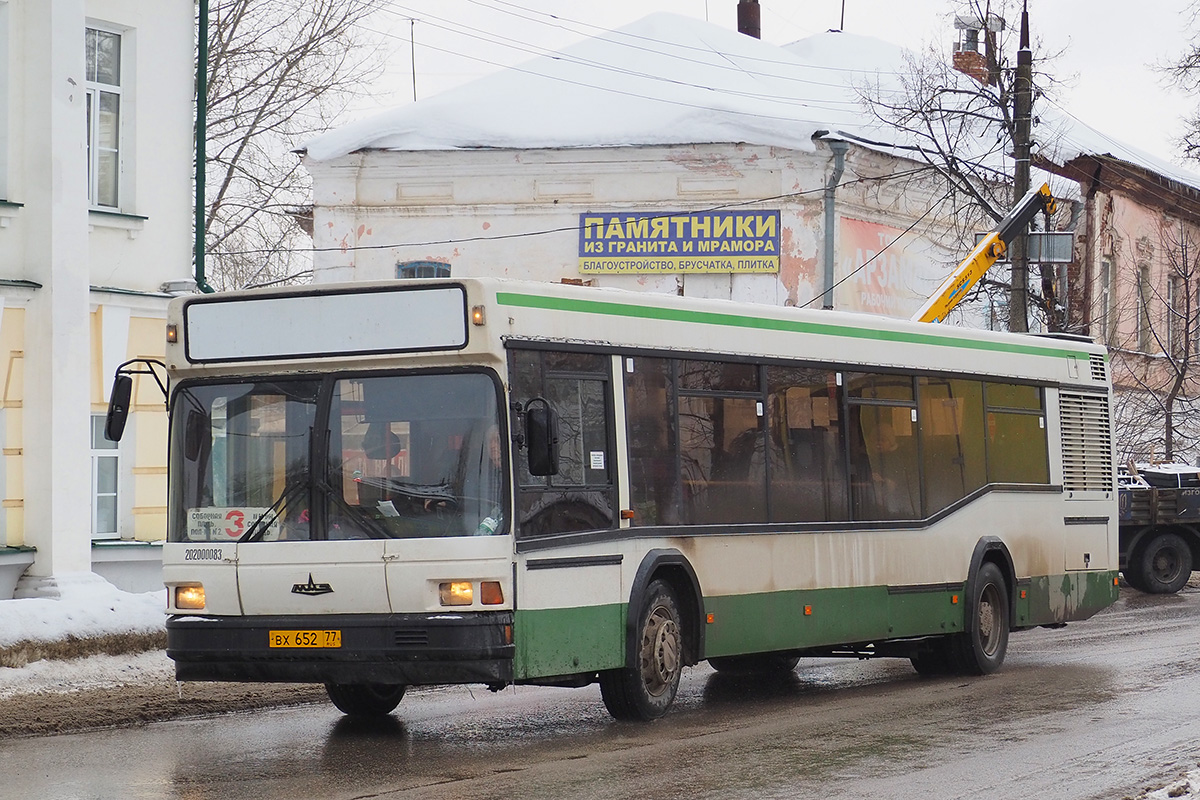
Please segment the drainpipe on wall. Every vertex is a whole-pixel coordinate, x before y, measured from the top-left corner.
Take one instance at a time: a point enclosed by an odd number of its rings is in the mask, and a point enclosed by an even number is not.
[[[209,0],[198,0],[198,33],[196,97],[195,150],[195,232],[194,267],[196,288],[205,293],[216,291],[206,282],[204,249],[206,133],[207,60],[208,56],[208,18]]]
[[[836,190],[843,173],[845,163],[844,159],[849,144],[840,140],[826,140],[834,156],[833,169],[824,191],[824,210],[825,214],[824,233],[824,278],[823,309],[833,309],[834,268],[835,222],[835,200]]]

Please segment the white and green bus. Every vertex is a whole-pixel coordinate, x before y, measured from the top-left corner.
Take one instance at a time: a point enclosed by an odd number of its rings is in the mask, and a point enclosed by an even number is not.
[[[1085,619],[1117,599],[1117,504],[1105,350],[1083,340],[1005,334],[839,313],[495,279],[463,279],[321,286],[186,297],[169,307],[166,367],[170,381],[169,527],[164,552],[168,646],[179,680],[321,682],[338,709],[356,715],[390,714],[410,685],[450,684],[583,686],[598,681],[605,706],[618,718],[653,719],[671,706],[683,667],[707,660],[716,670],[791,670],[803,656],[903,657],[921,673],[989,674],[1004,661],[1010,631]],[[119,436],[129,391],[127,366],[115,387],[110,429]]]

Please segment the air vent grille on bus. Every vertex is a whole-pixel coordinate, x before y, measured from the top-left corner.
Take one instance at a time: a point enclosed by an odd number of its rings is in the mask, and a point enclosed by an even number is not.
[[[1104,355],[1091,354],[1090,357],[1090,366],[1092,379],[1103,383],[1106,379],[1106,367]]]
[[[1106,395],[1062,392],[1059,397],[1062,438],[1063,486],[1066,491],[1111,491],[1114,485],[1114,471],[1108,401]]]
[[[429,641],[428,630],[423,628],[399,628],[394,630],[394,644],[398,647],[415,647],[428,645]]]

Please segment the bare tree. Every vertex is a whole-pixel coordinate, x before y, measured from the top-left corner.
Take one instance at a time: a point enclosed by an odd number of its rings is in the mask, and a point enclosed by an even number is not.
[[[1006,0],[963,0],[959,20],[973,20],[977,27],[965,26],[972,40],[952,55],[944,47],[930,46],[922,54],[909,56],[898,87],[864,86],[860,93],[872,113],[887,126],[899,130],[912,145],[913,157],[926,162],[943,177],[949,190],[950,218],[956,221],[958,241],[944,243],[960,250],[973,246],[972,233],[988,229],[1005,216],[1018,199],[1013,194],[1014,102],[1016,80],[1013,54],[1018,43],[1016,33],[1001,21],[1020,17],[1017,3]],[[1063,320],[1052,270],[1046,272],[1041,282],[1029,292],[1029,298],[1050,330],[1062,330]],[[996,270],[978,283],[973,295],[987,294],[1018,310],[1025,304],[1003,302],[1011,293],[1011,283],[1002,271]],[[1049,74],[1034,70],[1035,96],[1055,82]],[[1024,319],[1014,321],[1013,330],[1027,330]],[[1054,56],[1040,57],[1034,64],[1044,64]]]
[[[1125,259],[1135,265],[1124,301],[1115,308],[1118,319],[1125,319],[1112,346],[1118,446],[1122,460],[1192,460],[1197,456],[1200,443],[1200,375],[1197,370],[1199,313],[1197,308],[1200,273],[1200,232],[1180,219],[1162,217],[1157,243],[1145,238],[1127,243]]]
[[[1160,69],[1169,78],[1172,83],[1194,97],[1200,86],[1200,2],[1190,2],[1183,12],[1191,32],[1191,40],[1184,53],[1175,60],[1161,65]],[[1200,106],[1184,117],[1185,131],[1179,142],[1186,158],[1200,160]]]
[[[217,289],[227,289],[300,280],[311,274],[310,258],[296,255],[309,247],[301,226],[310,194],[310,182],[293,151],[317,133],[327,130],[334,119],[382,71],[382,51],[376,48],[364,23],[380,4],[380,0],[310,0],[301,4],[284,0],[210,0],[206,108],[205,213],[204,229],[209,281]]]

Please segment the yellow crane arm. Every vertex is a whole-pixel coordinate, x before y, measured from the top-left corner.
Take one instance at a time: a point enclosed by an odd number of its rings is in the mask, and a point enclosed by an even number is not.
[[[1025,196],[970,253],[946,279],[913,317],[913,321],[930,322],[941,322],[960,303],[967,293],[980,279],[1004,254],[1015,237],[1024,232],[1039,211],[1044,211],[1048,215],[1053,214],[1058,204],[1051,194],[1048,183],[1039,188],[1030,190]]]

